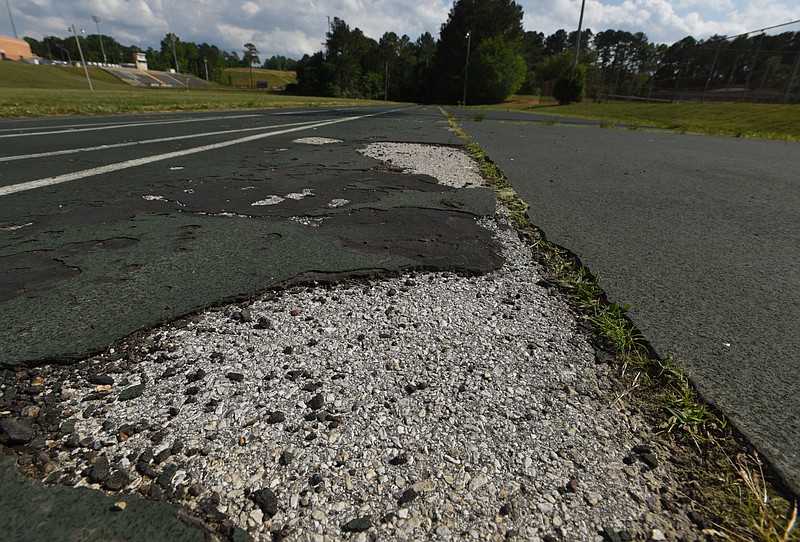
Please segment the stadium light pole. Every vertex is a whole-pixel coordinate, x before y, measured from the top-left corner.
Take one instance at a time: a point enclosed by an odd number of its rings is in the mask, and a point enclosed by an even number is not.
[[[92,19],[96,24],[99,38],[100,42],[103,59],[104,64],[107,64],[107,59],[103,44],[102,35],[100,31],[100,22],[102,22],[101,18],[93,15]]]
[[[573,65],[572,68],[572,74],[574,77],[577,67],[578,59],[579,55],[581,39],[582,23],[584,15],[585,1],[586,0],[582,0],[579,22],[577,33],[576,42],[576,47]]]
[[[14,35],[14,39],[19,39],[18,36],[13,17],[12,12],[10,8],[9,0],[6,0],[7,8]]]
[[[79,39],[77,33],[76,26],[72,25],[67,29],[74,34],[79,53],[84,69],[90,91],[94,92],[91,80],[88,72],[88,68],[84,59]]]
[[[176,74],[179,73],[179,69],[177,56],[176,49],[176,38],[175,34],[171,33],[171,38],[173,51],[173,55],[174,57]]]

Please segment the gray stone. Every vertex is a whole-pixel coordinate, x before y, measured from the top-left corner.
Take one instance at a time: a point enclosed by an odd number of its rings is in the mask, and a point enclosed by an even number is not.
[[[372,527],[372,522],[370,516],[364,516],[362,517],[356,518],[349,521],[342,526],[342,532],[362,532],[367,530]]]
[[[93,483],[101,483],[108,479],[110,472],[110,466],[107,457],[103,455],[104,456],[99,456],[92,467],[88,477],[88,480]]]
[[[106,489],[112,491],[120,491],[130,483],[130,479],[128,474],[121,470],[117,470],[112,472],[108,478],[104,481],[103,486]]]
[[[270,488],[264,488],[251,492],[250,498],[261,510],[266,517],[271,518],[278,512],[278,500],[276,495]]]
[[[0,427],[12,444],[24,444],[29,442],[33,437],[33,423],[30,419],[24,418],[6,418],[0,421]]]
[[[122,401],[126,401],[138,398],[144,393],[146,386],[145,382],[129,387],[119,393],[118,400]]]

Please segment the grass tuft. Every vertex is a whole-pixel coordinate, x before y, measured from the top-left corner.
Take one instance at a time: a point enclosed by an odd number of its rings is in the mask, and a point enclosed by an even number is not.
[[[588,101],[564,106],[549,104],[532,104],[527,101],[516,100],[507,103],[482,107],[488,110],[511,110],[550,116],[556,120],[560,117],[583,118],[604,121],[605,127],[610,128],[616,125],[665,128],[674,130],[680,133],[694,133],[741,137],[752,137],[792,141],[800,141],[800,109],[795,105],[743,103],[728,104],[696,103],[662,103],[654,104],[627,102],[593,103]]]

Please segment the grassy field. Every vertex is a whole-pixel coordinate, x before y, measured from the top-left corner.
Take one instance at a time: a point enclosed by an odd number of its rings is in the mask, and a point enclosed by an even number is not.
[[[98,68],[88,69],[96,92],[89,92],[83,68],[38,66],[13,62],[0,62],[0,117],[21,117],[107,114],[145,112],[250,109],[311,106],[362,105],[380,102],[327,98],[299,97],[261,91],[238,90],[222,87],[212,90],[192,90],[141,88],[131,87]],[[560,116],[596,119],[606,122],[606,126],[625,125],[631,128],[652,127],[672,128],[679,131],[742,137],[756,137],[795,141],[800,141],[800,105],[730,104],[671,104],[615,103],[598,104],[589,102],[564,106],[539,102],[538,98],[515,96],[506,103],[493,106],[476,106],[476,109],[494,109],[522,111],[552,116],[555,123]],[[267,81],[271,88],[295,82],[295,73],[253,69],[253,81]],[[249,68],[225,70],[223,78],[229,78],[234,86],[247,87],[250,83]]]
[[[91,93],[87,90],[2,89],[0,89],[0,118],[78,115],[97,115],[148,112],[261,109],[293,107],[339,106],[357,106],[385,102],[292,96],[255,91],[184,90],[170,89],[134,89],[128,86],[126,90],[101,90]]]
[[[653,104],[620,102],[600,104],[589,102],[561,106],[554,104],[539,104],[520,96],[506,103],[491,107],[491,109],[524,111],[558,117],[588,118],[604,121],[610,125],[624,124],[630,127],[652,127],[669,128],[686,132],[742,137],[756,137],[785,140],[800,141],[800,105],[752,104],[748,103],[714,104],[685,103],[675,104]]]
[[[252,76],[254,86],[260,81],[264,81],[268,83],[268,88],[280,88],[297,81],[296,73],[283,71],[254,68]],[[250,70],[247,68],[228,68],[223,71],[222,80],[223,83],[238,88],[250,88]]]
[[[15,62],[0,62],[0,91],[7,89],[41,89],[88,90],[88,85],[83,68],[59,66],[39,66]],[[131,87],[117,78],[98,68],[88,68],[93,87],[97,90],[129,89]]]
[[[357,100],[292,96],[261,91],[246,91],[230,89],[199,90],[144,88],[137,88],[128,85],[98,68],[88,68],[95,92],[89,92],[84,70],[80,68],[49,66],[38,66],[13,62],[0,62],[0,118],[76,115],[93,115],[144,112],[256,109],[288,107],[351,105],[365,105],[376,102]],[[249,82],[249,72],[244,75]],[[274,78],[281,72],[273,72]]]

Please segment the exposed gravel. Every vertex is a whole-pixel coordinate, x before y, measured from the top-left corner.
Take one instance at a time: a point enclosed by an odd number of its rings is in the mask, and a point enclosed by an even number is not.
[[[18,439],[31,440],[30,421],[53,413],[61,427],[41,442],[51,450],[33,461],[52,483],[86,485],[114,492],[133,491],[178,502],[213,522],[227,518],[258,539],[269,540],[277,534],[299,540],[419,540],[423,539],[526,540],[694,540],[702,537],[687,518],[667,451],[657,446],[645,421],[617,397],[612,366],[602,363],[567,305],[544,281],[529,248],[507,224],[501,209],[497,216],[483,221],[503,246],[506,264],[494,274],[468,278],[446,273],[420,273],[379,281],[301,288],[266,296],[250,304],[205,312],[187,322],[167,326],[117,352],[70,367],[53,367],[19,376],[34,388],[18,406],[19,417],[2,430]]]

